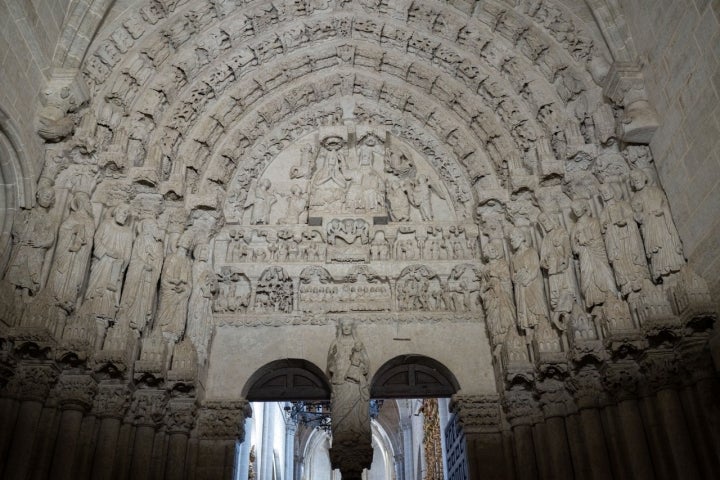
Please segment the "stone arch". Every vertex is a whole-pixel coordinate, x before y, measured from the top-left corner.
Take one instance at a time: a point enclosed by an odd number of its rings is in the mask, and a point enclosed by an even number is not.
[[[326,400],[330,398],[330,386],[324,373],[314,363],[301,359],[284,359],[271,362],[260,368],[248,379],[243,390],[243,397],[250,401],[312,400]]]
[[[377,398],[405,398],[446,397],[451,396],[460,390],[460,386],[457,380],[450,370],[438,361],[422,355],[402,355],[389,360],[378,369],[371,382],[371,396]]]

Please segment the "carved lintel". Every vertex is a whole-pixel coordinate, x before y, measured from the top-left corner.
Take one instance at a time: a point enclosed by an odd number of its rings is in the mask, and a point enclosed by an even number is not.
[[[637,397],[638,385],[641,378],[640,366],[634,360],[620,360],[615,362],[604,365],[601,371],[603,377],[602,381],[606,389],[612,396],[615,400],[620,401]]]
[[[641,67],[637,62],[619,62],[615,61],[611,67],[606,77],[604,89],[604,94],[617,104],[624,106],[625,110],[624,116],[618,125],[618,137],[628,143],[648,144],[659,125],[657,114],[655,110],[649,103]]]
[[[123,384],[109,383],[101,383],[98,386],[97,393],[94,398],[93,411],[96,416],[100,418],[111,418],[120,419],[124,418],[130,405],[131,392],[127,385]]]
[[[22,363],[15,370],[15,374],[10,380],[5,391],[5,395],[18,400],[23,401],[27,400],[32,401],[44,402],[48,396],[52,385],[56,382],[59,370],[55,364],[45,363],[36,364]]]
[[[451,400],[450,407],[451,412],[456,414],[461,425],[465,433],[493,433],[501,431],[500,402],[500,398],[496,395],[454,395]]]
[[[252,411],[248,402],[244,400],[238,401],[210,401],[206,402],[199,408],[196,429],[197,435],[202,439],[235,440],[242,442],[245,434],[244,429],[244,423],[245,419],[252,416]]]

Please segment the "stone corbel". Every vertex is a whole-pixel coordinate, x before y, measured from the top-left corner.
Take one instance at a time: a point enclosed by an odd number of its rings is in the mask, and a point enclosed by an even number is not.
[[[614,61],[605,79],[603,91],[604,95],[616,104],[624,106],[624,116],[620,119],[617,129],[618,138],[627,143],[649,144],[655,131],[659,126],[658,114],[649,102],[641,67],[638,62],[628,62]]]
[[[79,69],[66,69],[58,68],[53,73],[41,98],[41,105],[38,115],[37,124],[38,134],[45,140],[49,142],[58,142],[71,135],[75,127],[74,120],[69,114],[76,111],[86,104],[90,97],[87,86],[81,76]]]

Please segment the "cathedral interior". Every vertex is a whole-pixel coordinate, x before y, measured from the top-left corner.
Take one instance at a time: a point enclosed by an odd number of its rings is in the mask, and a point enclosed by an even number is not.
[[[111,0],[0,0],[0,477],[6,479],[208,480],[681,479],[720,478],[720,215],[720,0]]]

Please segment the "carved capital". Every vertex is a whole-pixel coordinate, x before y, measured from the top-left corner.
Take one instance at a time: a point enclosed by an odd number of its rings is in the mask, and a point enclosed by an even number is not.
[[[162,390],[147,389],[149,390],[139,390],[134,393],[132,400],[132,405],[129,412],[131,422],[138,426],[145,426],[156,427],[165,417],[165,413],[167,402],[167,393]]]
[[[54,364],[22,364],[15,369],[15,374],[9,381],[6,389],[7,395],[21,401],[26,400],[44,402],[48,396],[51,388],[57,379],[59,372],[57,368]]]
[[[638,384],[641,378],[640,368],[636,362],[631,360],[621,360],[616,362],[605,365],[602,370],[603,379],[603,383],[606,389],[612,396],[615,400],[620,401],[633,398],[637,395],[638,388]]]
[[[503,403],[506,412],[506,416],[508,420],[513,427],[525,425],[531,425],[541,420],[539,413],[538,403],[536,399],[533,391],[521,389],[510,391],[505,393]]]
[[[500,398],[496,395],[454,395],[451,400],[450,407],[451,412],[456,414],[459,422],[466,433],[491,433],[500,431],[501,427],[500,412]]]
[[[130,391],[126,385],[120,384],[99,384],[98,391],[94,399],[93,411],[98,418],[112,418],[123,419],[130,404]]]
[[[93,401],[98,389],[96,380],[90,375],[84,374],[62,373],[54,389],[54,394],[57,399],[59,404],[62,409],[79,410],[84,411],[89,409],[93,405]]]
[[[552,378],[548,378],[536,384],[536,388],[539,394],[539,403],[546,418],[565,416],[569,413],[576,410],[572,397],[566,388],[565,382]]]
[[[252,411],[248,402],[244,400],[239,401],[213,401],[207,402],[200,408],[197,423],[197,431],[200,438],[207,439],[236,439],[241,442],[244,440],[244,422],[246,418],[252,416]]]
[[[679,381],[679,367],[675,353],[671,350],[654,350],[646,352],[641,362],[641,371],[643,375],[641,385],[643,393],[650,394],[666,389],[676,387]]]
[[[596,408],[602,405],[606,399],[606,393],[603,386],[601,374],[595,366],[587,365],[583,367],[567,381],[567,387],[573,394],[580,409],[589,408]]]
[[[169,400],[165,420],[165,425],[169,434],[177,433],[188,434],[194,428],[196,419],[196,413],[197,407],[194,399],[173,399]]]

